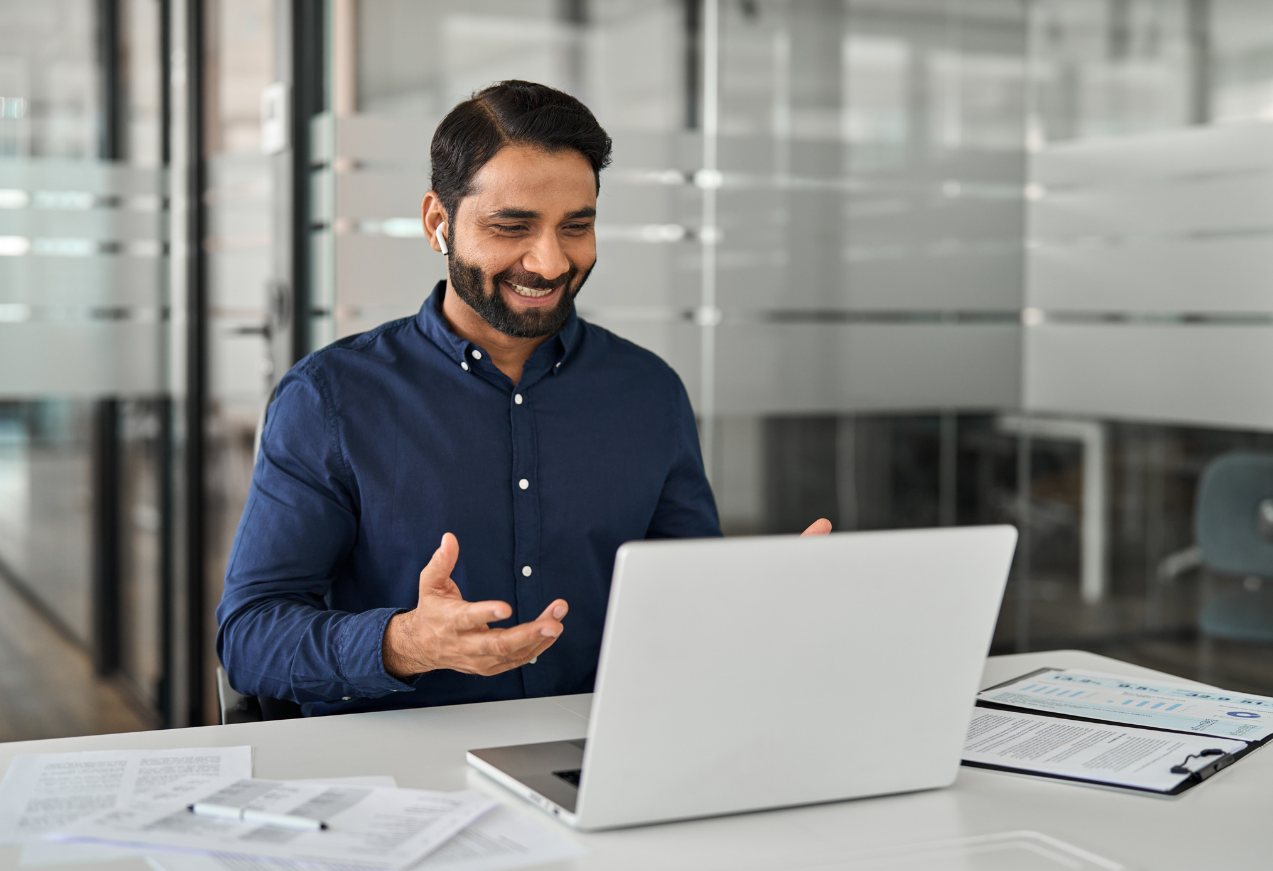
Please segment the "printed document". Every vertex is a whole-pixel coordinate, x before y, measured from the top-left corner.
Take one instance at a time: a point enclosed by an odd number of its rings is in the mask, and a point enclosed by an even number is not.
[[[46,832],[72,824],[86,817],[141,802],[173,802],[173,785],[181,784],[183,789],[196,790],[216,781],[251,777],[252,751],[248,746],[163,750],[97,751],[54,754],[20,754],[14,758],[0,787],[0,845],[38,842]]]
[[[978,699],[1004,705],[1140,726],[1257,742],[1273,733],[1273,698],[1130,679],[1101,673],[1076,670],[1054,670],[1019,679],[1011,684],[979,693]]]
[[[20,861],[22,866],[96,862],[131,857],[143,857],[143,850],[133,847],[123,847],[98,843],[61,841],[43,841],[24,845]],[[395,778],[387,775],[307,779],[315,783],[383,787],[393,788],[397,786]]]
[[[411,871],[492,871],[566,860],[587,853],[586,849],[559,831],[526,819],[510,809],[501,807],[486,815],[451,839],[411,869]],[[148,856],[147,861],[157,871],[361,871],[352,868],[236,856],[166,853]]]
[[[161,809],[153,805],[120,808],[57,830],[58,837],[152,847],[379,868],[400,868],[413,864],[496,806],[495,802],[475,792],[444,793],[413,790],[330,785],[308,782],[244,779],[208,785],[198,794]],[[194,815],[186,806],[191,803],[238,807],[323,821],[326,830],[299,830],[217,817]]]
[[[1215,761],[1215,756],[1197,757],[1203,750],[1218,749],[1229,755],[1247,747],[1244,741],[1151,731],[1111,724],[1088,723],[1024,713],[974,708],[966,737],[963,759],[967,762],[1168,793],[1191,775],[1171,773],[1172,766],[1185,765],[1191,772]]]

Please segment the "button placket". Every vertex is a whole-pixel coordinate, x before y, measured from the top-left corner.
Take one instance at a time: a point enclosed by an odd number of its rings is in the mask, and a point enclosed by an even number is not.
[[[514,541],[512,570],[514,578],[516,621],[523,622],[536,618],[546,604],[542,599],[542,575],[540,571],[541,527],[538,487],[532,487],[537,475],[537,437],[532,406],[526,394],[515,391],[508,406],[512,449],[510,484],[512,502]],[[527,694],[542,694],[547,692],[546,676],[534,670],[519,669]]]

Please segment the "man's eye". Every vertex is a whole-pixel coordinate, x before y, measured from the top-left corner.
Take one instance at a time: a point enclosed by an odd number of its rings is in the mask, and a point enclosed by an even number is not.
[[[591,224],[587,223],[579,223],[577,224],[570,224],[566,225],[565,229],[574,232],[581,232],[591,230]]]
[[[512,233],[524,232],[526,229],[526,225],[516,224],[497,224],[492,227],[499,232]]]

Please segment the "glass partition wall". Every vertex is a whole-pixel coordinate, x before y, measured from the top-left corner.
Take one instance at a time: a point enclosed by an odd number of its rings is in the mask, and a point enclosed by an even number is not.
[[[317,271],[324,312],[312,335],[338,337],[414,311],[446,267],[420,237],[419,199],[428,186],[427,144],[436,124],[454,104],[487,83],[514,77],[540,80],[571,92],[589,104],[615,140],[614,163],[603,175],[597,228],[600,261],[578,303],[582,315],[661,354],[680,372],[698,412],[704,452],[727,534],[793,532],[823,514],[843,530],[1013,520],[1017,513],[1018,433],[1000,422],[1001,411],[1019,409],[1027,173],[1028,15],[1016,2],[685,2],[469,3],[461,10],[440,3],[362,0],[344,50],[333,45],[333,88],[351,95],[346,105],[316,122]]]
[[[290,332],[289,253],[291,213],[275,207],[291,176],[290,139],[269,151],[261,146],[260,96],[290,63],[290,3],[255,0],[0,0],[0,675],[0,740],[211,722],[216,717],[214,609],[229,547],[251,476],[254,431],[277,373],[296,359]],[[290,343],[274,365],[279,336]]]
[[[0,729],[11,739],[214,719],[214,605],[252,470],[254,435],[274,382],[304,352],[417,309],[446,266],[424,243],[418,217],[433,127],[458,100],[500,78],[542,80],[584,99],[616,140],[599,201],[599,263],[578,304],[583,315],[663,355],[683,377],[698,415],[703,449],[727,534],[790,533],[825,515],[841,530],[1010,522],[1023,532],[993,651],[1087,648],[1239,689],[1273,692],[1270,643],[1241,639],[1213,619],[1220,603],[1273,614],[1260,568],[1225,575],[1195,547],[1197,484],[1213,459],[1232,451],[1273,452],[1273,416],[1266,401],[1273,322],[1267,253],[1273,242],[1273,22],[1260,0],[478,0],[0,0]]]
[[[1273,297],[1269,295],[1270,206],[1273,27],[1264,5],[1246,0],[1159,0],[1155,2],[1050,2],[1035,2],[1031,18],[1031,111],[1026,143],[1031,150],[1024,319],[1023,401],[1030,481],[1028,618],[1019,627],[1030,647],[1083,646],[1227,686],[1273,692],[1273,615],[1260,564],[1236,569],[1223,552],[1204,554],[1196,547],[1195,517],[1224,503],[1199,491],[1200,479],[1212,461],[1235,450],[1266,454],[1273,448],[1267,393],[1267,350],[1273,342]],[[1227,522],[1258,548],[1257,517],[1243,510]],[[1073,584],[1075,555],[1093,567],[1078,569],[1090,581]]]
[[[166,303],[167,203],[162,138],[161,7],[154,0],[13,2],[0,2],[0,615],[0,740],[143,728],[158,724],[164,696],[165,653],[162,636],[165,483],[170,455],[162,328]]]
[[[201,616],[205,660],[204,711],[216,711],[215,687],[208,672],[215,667],[215,608],[220,599],[231,544],[245,503],[252,472],[256,431],[273,384],[283,372],[275,372],[271,354],[270,297],[276,292],[275,249],[280,240],[276,228],[280,198],[275,156],[262,149],[261,94],[278,80],[277,4],[271,0],[205,0],[203,11],[203,153],[207,165],[202,187],[206,222],[203,238],[206,291],[206,400],[204,424],[204,569]]]
[[[690,0],[448,4],[399,0],[335,1],[331,89],[343,99],[315,123],[315,343],[415,311],[445,265],[421,239],[417,203],[428,186],[427,140],[444,113],[474,90],[505,77],[541,80],[581,97],[615,138],[614,165],[604,174],[598,219],[599,263],[579,302],[581,314],[659,353],[681,373],[697,410],[705,455],[727,534],[795,532],[821,514],[842,530],[1011,521],[1023,537],[994,643],[996,652],[1078,646],[1247,689],[1273,691],[1268,647],[1201,634],[1198,618],[1219,591],[1260,587],[1258,578],[1225,577],[1199,564],[1192,527],[1198,478],[1211,460],[1233,449],[1273,450],[1264,389],[1271,326],[1267,288],[1266,120],[1273,120],[1273,36],[1256,3],[1237,0],[820,0]]]

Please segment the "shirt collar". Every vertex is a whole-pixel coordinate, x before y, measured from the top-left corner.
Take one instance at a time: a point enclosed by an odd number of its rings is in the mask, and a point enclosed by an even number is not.
[[[458,363],[467,363],[472,349],[480,347],[457,335],[446,320],[442,312],[442,306],[446,291],[446,281],[439,281],[423,305],[416,318],[417,327],[441,350]],[[559,369],[578,345],[582,332],[577,313],[573,309],[566,322],[553,338],[544,344],[551,347],[550,357],[555,359],[554,369]],[[537,348],[534,356],[540,356],[541,347]]]

